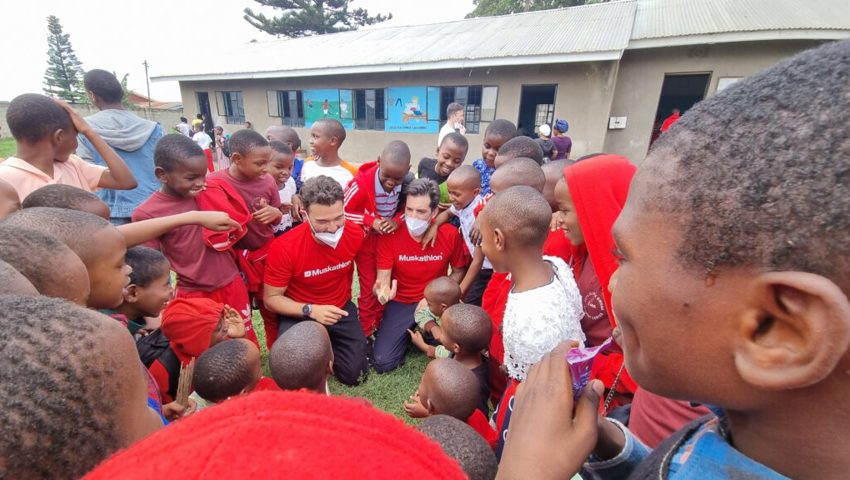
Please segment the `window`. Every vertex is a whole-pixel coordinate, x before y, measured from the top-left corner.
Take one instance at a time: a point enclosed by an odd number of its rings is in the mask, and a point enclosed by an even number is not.
[[[385,89],[358,89],[353,91],[354,97],[354,123],[355,129],[364,130],[378,130],[383,131],[385,127],[386,114],[385,97]]]
[[[464,105],[464,124],[468,133],[479,133],[480,122],[489,122],[495,119],[495,111],[498,86],[489,86],[473,85],[467,86],[441,87],[440,98],[440,119],[443,123],[447,120],[446,111],[448,104],[454,102]]]
[[[288,90],[284,91],[267,91],[267,97],[269,117],[281,117],[281,124],[292,127],[304,127],[305,123],[303,108],[303,96],[300,90]]]
[[[536,107],[534,127],[535,129],[544,124],[552,125],[554,120],[554,104],[537,104]]]
[[[216,92],[217,110],[219,115],[225,117],[225,123],[233,125],[241,124],[245,122],[244,102],[241,91],[226,91],[224,92]]]

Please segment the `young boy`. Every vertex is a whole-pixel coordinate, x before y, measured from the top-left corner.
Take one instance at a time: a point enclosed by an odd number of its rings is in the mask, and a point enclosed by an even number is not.
[[[126,240],[119,230],[106,220],[89,213],[74,210],[58,208],[37,207],[23,210],[4,220],[6,224],[40,231],[54,236],[63,242],[76,253],[83,262],[87,269],[91,287],[87,305],[94,309],[112,309],[118,307],[123,301],[123,290],[129,282],[130,267],[125,263]]]
[[[0,178],[14,187],[20,200],[25,200],[30,193],[44,185],[55,183],[71,185],[89,191],[104,188],[127,190],[137,187],[136,181],[125,163],[87,123],[65,102],[37,94],[25,94],[14,98],[7,109],[7,123],[17,143],[17,153],[0,164]],[[105,161],[106,167],[100,166],[86,162],[75,154],[78,133],[86,137],[97,152]]]
[[[544,163],[544,153],[541,147],[535,140],[525,136],[517,136],[504,143],[498,151],[494,161],[495,168],[498,169],[507,162],[516,158],[522,157],[534,160],[537,164],[542,166]]]
[[[244,319],[249,320],[251,310],[245,285],[233,259],[228,252],[214,250],[206,245],[204,238],[204,228],[199,225],[185,225],[163,234],[145,245],[161,250],[177,274],[176,297],[204,297],[229,305],[236,309]],[[134,212],[133,221],[163,217],[198,210],[196,196],[205,189],[206,160],[201,149],[189,139],[178,134],[169,134],[161,139],[155,151],[155,160],[157,176],[162,184],[161,190],[156,192]]]
[[[282,218],[278,224],[274,226],[275,237],[279,236],[291,228],[293,224],[292,207],[292,199],[297,191],[296,181],[293,177],[293,167],[295,159],[293,150],[285,143],[277,141],[270,141],[270,146],[272,149],[272,153],[269,164],[269,174],[275,181],[277,186],[280,199],[280,210],[282,214]]]
[[[516,136],[517,132],[516,126],[508,120],[501,119],[497,119],[490,123],[485,131],[483,148],[482,149],[482,157],[473,161],[473,166],[478,170],[481,176],[481,194],[486,195],[491,192],[490,183],[490,178],[496,169],[495,159],[502,145]]]
[[[198,124],[194,124],[193,129],[194,133],[192,139],[202,150],[207,162],[207,168],[210,173],[215,171],[215,166],[213,162],[212,146],[213,142],[212,138],[203,130],[203,123]]]
[[[471,427],[462,421],[447,415],[433,415],[428,417],[416,426],[417,430],[423,433],[440,445],[445,453],[456,460],[470,480],[495,480],[498,469],[498,464],[492,449],[484,439]]]
[[[469,145],[467,139],[461,134],[456,132],[452,132],[444,136],[440,144],[437,149],[437,154],[436,159],[426,158],[421,159],[417,168],[417,178],[428,178],[434,181],[440,188],[440,205],[447,209],[450,200],[446,182],[452,172],[462,165],[468,152]]]
[[[426,368],[416,393],[410,397],[409,401],[404,403],[404,409],[407,415],[413,418],[424,418],[429,416],[442,414],[450,416],[468,424],[473,428],[493,447],[496,442],[496,433],[488,423],[484,414],[476,408],[479,402],[479,390],[473,372],[454,359],[435,359],[430,362]]]
[[[358,300],[361,325],[366,336],[370,335],[378,326],[383,310],[372,290],[377,276],[377,266],[378,242],[382,235],[392,234],[398,229],[401,222],[402,188],[413,179],[409,175],[411,153],[407,145],[400,141],[392,141],[385,146],[376,162],[364,163],[345,193],[344,206],[347,219],[361,226],[366,234],[363,244],[355,259],[360,285],[360,296]]]
[[[284,390],[296,390],[305,389],[322,394],[329,395],[327,383],[329,378],[333,373],[333,363],[334,357],[331,342],[326,328],[317,322],[306,321],[297,323],[284,333],[280,337],[274,344],[269,354],[269,366],[273,377],[278,386]]]
[[[460,302],[461,298],[461,290],[459,284],[447,276],[441,276],[431,281],[424,290],[424,298],[417,307],[414,317],[418,333],[429,335],[429,338],[439,345],[434,346],[428,345],[424,352],[431,358],[447,358],[451,356],[451,352],[439,343],[442,336],[441,317],[447,308]]]
[[[537,428],[533,436],[525,429],[510,437],[511,473],[544,471],[556,477],[573,474],[593,449],[588,478],[622,478],[632,474],[657,478],[845,478],[850,462],[846,455],[848,410],[823,405],[842,405],[848,395],[848,346],[850,342],[850,282],[847,275],[849,218],[847,185],[850,113],[836,98],[846,98],[847,86],[839,80],[850,75],[850,41],[830,43],[788,59],[696,105],[660,137],[632,181],[628,199],[613,229],[620,264],[609,285],[618,326],[615,337],[624,350],[627,368],[639,385],[655,394],[713,405],[719,416],[694,422],[669,438],[650,454],[626,429],[609,420],[600,420],[597,443],[595,411],[601,395],[598,384],[581,400],[569,433]],[[573,397],[555,355],[541,379],[549,391],[566,391],[565,400]],[[559,406],[527,403],[528,407],[556,414],[572,411],[572,401]],[[556,465],[546,461],[554,450],[574,452]],[[763,119],[774,120],[767,129]]]
[[[202,353],[197,359],[193,373],[192,382],[195,391],[188,397],[196,403],[195,411],[223,402],[232,397],[249,393],[256,388],[262,377],[260,352],[256,345],[247,339],[234,339],[218,343]]]
[[[544,257],[542,251],[551,219],[551,209],[539,191],[527,186],[516,186],[500,192],[490,200],[483,210],[479,220],[482,239],[481,248],[492,263],[496,271],[509,272],[511,276],[511,290],[508,297],[501,326],[504,349],[504,365],[512,383],[499,404],[496,418],[500,433],[507,431],[510,418],[509,409],[513,389],[525,379],[530,367],[561,342],[567,340],[585,340],[580,321],[583,313],[580,294],[570,268],[558,257]]]
[[[0,260],[0,295],[19,295],[36,296],[40,295],[34,285],[22,274],[16,270],[7,262]]]
[[[305,160],[300,154],[302,143],[298,134],[293,128],[280,125],[272,125],[266,131],[266,137],[270,142],[275,141],[281,142],[288,145],[293,152],[294,160],[291,176],[294,180],[299,192],[302,184],[301,173]]]
[[[5,261],[23,275],[37,290],[41,295],[66,299],[79,305],[85,306],[90,296],[90,282],[86,267],[74,251],[55,237],[43,232],[20,227],[2,222],[0,226],[0,260]]]
[[[0,178],[0,221],[22,208],[20,199],[17,192],[13,186]]]
[[[130,282],[124,290],[124,302],[115,309],[115,313],[126,316],[131,334],[136,335],[141,329],[152,330],[158,326],[147,324],[146,317],[158,318],[162,310],[173,297],[174,291],[171,282],[170,265],[167,259],[160,251],[151,248],[139,246],[128,249],[125,258],[126,263],[131,267]]]
[[[313,123],[310,134],[310,145],[314,161],[307,160],[302,168],[301,177],[302,183],[319,175],[328,176],[336,180],[344,190],[358,172],[356,167],[340,158],[338,151],[346,137],[345,129],[337,119],[324,118]]]
[[[60,184],[49,184],[34,191],[21,203],[22,208],[45,207],[64,208],[86,212],[96,215],[107,220],[111,219],[109,206],[96,195],[88,191],[68,185]]]
[[[488,366],[481,354],[488,346],[492,333],[491,320],[484,310],[477,306],[465,304],[456,304],[447,308],[442,317],[440,325],[441,330],[440,341],[445,353],[441,358],[453,358],[469,369],[475,374],[480,390],[480,399],[478,407],[485,416],[489,414],[488,404],[490,393],[488,385]],[[437,349],[425,343],[421,335],[417,332],[412,332],[413,342],[419,349],[428,354],[431,359],[437,357]]]
[[[0,438],[0,478],[79,478],[114,452],[126,448],[162,427],[163,423],[155,411],[148,407],[145,380],[131,339],[118,323],[101,314],[56,298],[9,295],[0,297],[0,344],[2,348],[0,367],[0,422],[3,426],[3,434]]]

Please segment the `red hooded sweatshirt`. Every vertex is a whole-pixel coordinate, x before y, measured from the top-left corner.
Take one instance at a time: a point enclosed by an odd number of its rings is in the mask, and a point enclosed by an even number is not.
[[[207,245],[218,251],[224,251],[233,247],[247,232],[247,225],[253,218],[243,199],[233,186],[221,179],[207,181],[205,190],[198,195],[196,199],[199,209],[205,211],[223,211],[242,226],[242,231],[232,230],[220,232],[204,228],[203,233],[204,239]]]
[[[359,169],[358,173],[349,184],[345,192],[344,200],[345,218],[362,226],[368,232],[375,220],[381,217],[376,209],[375,177],[378,171],[378,161],[364,163]],[[402,200],[400,195],[394,219],[398,224],[401,214],[399,206]]]

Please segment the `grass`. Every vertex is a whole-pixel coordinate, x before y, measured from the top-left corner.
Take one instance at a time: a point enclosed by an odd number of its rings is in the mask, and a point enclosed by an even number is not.
[[[375,407],[398,417],[407,423],[412,425],[418,422],[408,417],[403,411],[403,402],[416,391],[423,372],[429,360],[427,356],[414,347],[407,355],[404,365],[391,373],[379,374],[371,369],[367,380],[359,386],[351,387],[344,385],[332,377],[329,386],[332,394],[364,398],[370,401]],[[254,312],[253,323],[260,345],[263,370],[265,375],[270,375],[263,322],[258,312]],[[352,301],[356,302],[359,292],[359,283],[355,274],[352,290]]]
[[[0,139],[0,159],[4,159],[8,157],[13,155],[16,151],[16,144],[15,140],[11,137],[4,137]]]

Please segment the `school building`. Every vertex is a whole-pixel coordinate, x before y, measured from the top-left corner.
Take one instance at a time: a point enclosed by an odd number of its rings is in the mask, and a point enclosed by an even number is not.
[[[385,143],[395,138],[409,143],[415,160],[434,154],[438,130],[445,121],[445,106],[452,101],[464,104],[469,149],[468,163],[479,156],[486,125],[495,118],[511,119],[524,133],[533,135],[539,125],[561,117],[569,121],[574,157],[600,151],[622,154],[640,163],[661,123],[674,107],[684,111],[700,100],[795,53],[827,41],[850,38],[850,0],[625,0],[554,10],[415,26],[370,28],[330,35],[249,43],[221,51],[197,65],[189,65],[154,79],[179,81],[186,114],[202,112],[232,132],[249,119],[260,132],[273,123],[296,127],[307,149],[310,125],[324,115],[341,120],[348,132],[340,156],[353,161],[373,160]]]

